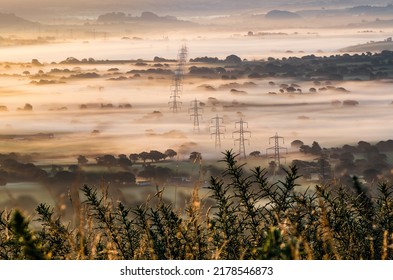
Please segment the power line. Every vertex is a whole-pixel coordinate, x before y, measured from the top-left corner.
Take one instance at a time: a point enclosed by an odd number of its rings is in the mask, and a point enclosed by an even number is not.
[[[214,135],[215,135],[215,148],[221,148],[221,135],[225,135],[223,134],[225,133],[221,132],[221,128],[224,128],[225,130],[225,126],[222,125],[223,121],[223,118],[217,116],[211,119],[211,123],[213,123],[213,126],[210,126],[210,131],[214,130],[211,132],[211,136]]]
[[[235,123],[235,128],[239,127],[239,130],[233,132],[233,134],[239,134],[239,138],[235,139],[235,145],[237,141],[238,143],[239,141],[239,154],[240,158],[242,158],[246,159],[245,145],[245,141],[247,141],[249,144],[249,139],[245,139],[245,134],[248,134],[250,138],[251,136],[251,132],[249,131],[244,130],[244,128],[245,124],[248,129],[248,123],[243,121],[241,118],[240,121]]]

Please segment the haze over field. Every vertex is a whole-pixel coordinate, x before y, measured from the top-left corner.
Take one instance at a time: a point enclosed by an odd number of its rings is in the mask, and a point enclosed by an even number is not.
[[[52,154],[71,162],[81,152],[91,156],[106,153],[135,153],[145,150],[164,150],[169,147],[177,150],[183,145],[197,143],[187,148],[182,157],[186,158],[191,149],[196,149],[208,157],[219,157],[220,151],[216,151],[208,129],[211,124],[209,120],[218,114],[224,117],[227,131],[223,147],[229,149],[234,148],[232,132],[236,130],[234,125],[241,117],[248,122],[252,137],[246,151],[264,150],[269,146],[268,138],[277,132],[286,137],[288,142],[299,138],[308,144],[317,139],[322,145],[333,146],[360,140],[376,141],[389,138],[390,132],[384,128],[391,119],[391,82],[334,82],[333,86],[347,89],[349,93],[333,92],[310,94],[295,94],[273,95],[268,92],[278,91],[278,86],[272,86],[267,83],[273,81],[278,85],[296,83],[305,92],[316,85],[311,82],[307,82],[292,78],[273,78],[266,80],[238,79],[233,83],[213,79],[193,78],[185,78],[181,99],[183,106],[180,112],[174,113],[169,109],[171,75],[158,76],[154,79],[147,76],[133,78],[125,72],[142,68],[128,64],[80,65],[55,66],[50,65],[29,68],[30,75],[37,75],[40,70],[45,78],[54,81],[62,77],[67,77],[68,70],[77,73],[98,73],[99,77],[86,80],[62,78],[59,83],[36,85],[30,83],[31,77],[1,77],[1,105],[7,106],[8,111],[2,113],[1,134],[6,135],[45,133],[53,133],[55,137],[46,141],[11,141],[1,148],[1,152],[13,151],[36,152],[48,155]],[[200,134],[193,133],[193,126],[188,109],[191,101],[196,98],[205,104]],[[342,102],[348,99],[357,100],[361,105],[354,107],[333,106],[331,102],[336,100]],[[12,64],[11,69],[2,70],[2,75],[20,75],[24,68],[16,64]],[[18,111],[26,102],[34,107],[31,111]],[[208,98],[215,98],[220,105],[212,106]],[[119,109],[120,104],[129,104],[133,107],[129,109]],[[123,80],[109,80],[109,78],[128,77]],[[116,75],[107,71],[111,68],[116,68]],[[87,104],[87,110],[80,109],[81,104]],[[111,104],[110,108],[102,108],[103,104]],[[54,69],[61,69],[60,74],[55,74]],[[229,107],[235,102],[243,105]],[[238,89],[241,95],[237,94],[232,89]],[[251,86],[240,85],[252,82]],[[206,90],[207,85],[215,90]],[[96,130],[100,133],[92,134]]]
[[[136,150],[176,147],[188,142],[197,142],[205,152],[209,154],[209,132],[203,137],[190,134],[192,127],[189,121],[187,103],[196,98],[207,104],[209,96],[228,102],[260,104],[309,104],[309,117],[304,111],[304,105],[287,107],[245,108],[240,111],[247,119],[255,121],[249,126],[255,133],[255,143],[263,143],[269,136],[277,131],[289,137],[314,140],[313,129],[323,127],[323,133],[318,133],[320,142],[333,145],[352,140],[346,134],[336,133],[350,125],[345,119],[355,119],[370,110],[371,121],[378,122],[380,115],[372,113],[376,105],[388,110],[390,101],[387,90],[389,83],[369,82],[376,91],[371,100],[360,83],[338,82],[338,86],[350,87],[351,99],[360,100],[365,109],[354,108],[341,112],[329,105],[332,100],[343,100],[344,96],[334,94],[313,96],[271,96],[267,80],[256,80],[255,87],[246,90],[246,95],[234,96],[219,87],[226,82],[213,79],[185,79],[183,100],[185,109],[177,116],[173,116],[168,107],[172,78],[169,74],[159,78],[143,76],[135,80],[129,79],[128,71],[142,69],[129,63],[111,63],[87,65],[55,65],[67,58],[122,61],[135,59],[152,60],[155,56],[176,60],[179,47],[186,43],[189,49],[188,58],[205,57],[217,57],[223,59],[233,53],[248,61],[266,60],[270,58],[300,57],[313,54],[328,56],[335,54],[342,48],[371,41],[380,41],[390,36],[393,26],[369,29],[348,24],[382,12],[375,6],[365,6],[359,10],[359,17],[343,17],[334,24],[340,24],[346,28],[333,27],[330,15],[320,22],[331,28],[311,28],[315,18],[305,12],[349,13],[354,5],[366,4],[368,2],[338,1],[276,1],[272,3],[257,1],[216,1],[212,3],[208,1],[103,1],[26,1],[17,0],[3,4],[2,11],[11,11],[17,15],[3,14],[3,29],[7,35],[1,41],[0,61],[4,62],[2,71],[2,95],[1,104],[10,110],[4,113],[2,129],[4,134],[55,133],[54,147],[64,144],[64,154],[77,154],[80,146],[73,147],[74,141],[88,146],[92,154],[95,147],[94,142],[107,152],[119,152],[132,140]],[[129,111],[113,112],[92,111],[88,113],[77,111],[82,103],[100,104],[109,103],[118,104],[131,103],[133,109]],[[24,14],[24,9],[29,9],[31,18],[38,21],[47,18],[44,13],[64,18],[56,23],[38,23],[17,17]],[[295,12],[305,19],[293,20],[291,14],[277,14],[273,21],[267,21],[268,10],[277,8]],[[73,73],[95,73],[98,78],[81,80],[65,79],[65,68]],[[303,88],[310,88],[312,84],[302,81],[301,77],[292,78],[274,77],[277,83],[300,83]],[[149,137],[163,135],[166,140],[143,147],[143,140],[137,143],[137,139],[146,137],[147,130]],[[196,19],[218,11],[237,14],[237,16]],[[160,124],[156,121],[141,122],[154,110],[162,113]],[[165,16],[166,12],[187,14],[193,23]],[[117,77],[107,72],[111,68],[118,68],[118,73],[126,77],[124,81],[107,81]],[[25,103],[33,104],[33,112],[22,114],[16,110]],[[54,78],[53,84],[36,85],[31,82],[39,82],[40,76]],[[90,20],[70,23],[65,19],[83,14]],[[216,92],[203,92],[200,86],[206,84],[218,88]],[[99,130],[103,138],[84,137],[93,130]],[[239,112],[233,112],[228,118],[232,126],[238,118]],[[206,113],[204,124],[206,130],[213,115]],[[52,68],[61,68],[60,75],[52,77]],[[33,60],[39,60],[39,65],[23,65]],[[372,5],[387,5],[386,1],[374,1]],[[371,141],[387,135],[372,134]],[[171,131],[176,131],[177,140],[170,138]],[[251,82],[245,76],[236,82]],[[149,12],[139,13],[153,7],[156,14]],[[23,144],[25,150],[31,152],[37,147],[31,148]],[[287,114],[293,114],[289,119],[298,121],[286,122]],[[18,24],[32,27],[17,29]],[[176,65],[172,64],[167,70],[172,72]],[[268,29],[264,30],[265,22],[270,22]],[[130,13],[111,13],[119,10]],[[388,21],[390,16],[384,15],[384,21]],[[250,11],[261,11],[259,16]],[[254,145],[249,150],[262,148]],[[148,63],[146,67],[153,67],[153,63]],[[148,100],[147,95],[156,96]],[[103,139],[111,139],[103,144]],[[62,111],[55,108],[68,108]],[[363,135],[360,130],[356,135]]]
[[[196,97],[206,104],[210,96],[229,103],[234,102],[250,104],[295,104],[288,107],[243,108],[227,116],[233,126],[240,113],[253,122],[249,128],[255,127],[256,143],[263,143],[269,135],[277,131],[289,137],[313,140],[317,134],[323,144],[333,145],[358,140],[336,132],[350,125],[346,120],[356,119],[370,110],[370,122],[378,122],[382,112],[390,109],[389,83],[369,81],[357,82],[336,81],[337,86],[348,87],[352,99],[358,100],[363,109],[355,108],[339,111],[329,105],[333,99],[342,101],[348,97],[336,94],[292,96],[271,96],[267,79],[254,80],[246,77],[238,77],[237,83],[253,82],[256,86],[244,90],[247,94],[235,96],[221,86],[227,82],[206,76],[184,80],[183,111],[180,118],[172,115],[168,107],[172,78],[169,72],[174,71],[175,63],[166,66],[167,75],[159,77],[145,75],[133,80],[128,72],[143,69],[127,61],[140,59],[148,61],[145,67],[154,67],[153,58],[158,57],[176,61],[179,47],[185,43],[188,47],[188,58],[209,56],[223,59],[233,53],[246,61],[253,61],[314,55],[325,56],[335,55],[343,48],[369,42],[379,42],[391,37],[393,25],[389,24],[393,19],[387,11],[393,8],[388,1],[373,1],[372,5],[366,1],[251,1],[161,1],[38,1],[16,0],[2,4],[0,12],[0,27],[4,32],[0,42],[0,54],[2,81],[0,105],[7,107],[8,111],[3,113],[2,134],[54,133],[56,145],[65,145],[64,154],[75,154],[79,148],[73,147],[74,140],[88,146],[90,151],[95,149],[90,141],[95,141],[109,152],[112,147],[118,153],[132,139],[137,149],[161,149],[196,141],[206,153],[210,153],[208,131],[204,137],[189,134],[192,127],[189,121],[187,104]],[[130,103],[133,110],[109,112],[95,109],[88,113],[77,111],[81,103],[102,104]],[[277,83],[298,83],[305,91],[313,85],[302,77],[270,77]],[[68,58],[109,61],[103,64],[58,64]],[[137,143],[136,139],[146,137],[146,130],[149,137],[163,135],[166,140],[143,147],[143,140]],[[98,76],[93,79],[69,79],[67,74],[93,73]],[[144,122],[153,111],[161,111],[160,124],[156,120]],[[32,114],[16,110],[26,103],[33,105]],[[100,131],[100,141],[84,136],[94,130]],[[387,137],[382,132],[366,136],[371,140]],[[200,87],[207,84],[218,90],[206,93]],[[208,128],[210,119],[214,114],[206,114],[203,125]],[[371,86],[375,92],[372,99],[367,91]],[[174,141],[169,135],[173,129],[178,140]],[[111,68],[117,68],[118,76],[107,71]],[[323,133],[313,133],[313,129],[323,127]],[[60,68],[60,74],[52,75],[53,68]],[[60,135],[75,136],[72,141]],[[23,144],[26,151],[35,150]],[[292,122],[285,122],[290,113]],[[101,139],[111,139],[103,145]],[[382,106],[381,112],[373,106]],[[186,69],[197,64],[187,64]],[[255,145],[250,150],[262,148]],[[29,64],[34,59],[38,64]],[[355,135],[363,135],[359,130]],[[148,100],[147,95],[155,96]],[[372,130],[379,131],[375,125]],[[121,76],[125,80],[116,80]]]

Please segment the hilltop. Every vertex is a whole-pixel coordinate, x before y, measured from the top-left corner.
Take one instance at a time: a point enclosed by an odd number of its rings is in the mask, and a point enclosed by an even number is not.
[[[171,16],[160,16],[152,12],[147,11],[141,13],[141,16],[133,16],[128,14],[128,15],[122,12],[112,12],[103,14],[98,16],[97,21],[102,22],[122,22],[139,20],[142,21],[178,21],[177,17]]]
[[[0,28],[5,28],[22,27],[35,26],[39,24],[17,16],[15,14],[11,13],[0,13]]]
[[[379,41],[373,42],[375,41],[368,42],[364,44],[349,46],[340,50],[342,52],[379,52],[387,50],[388,51],[393,51],[393,42],[391,36],[383,41]]]

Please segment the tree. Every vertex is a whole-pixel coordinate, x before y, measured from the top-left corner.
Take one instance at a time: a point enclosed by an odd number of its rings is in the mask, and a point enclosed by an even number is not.
[[[296,90],[297,89],[292,86],[288,87],[286,89],[287,92],[292,93],[296,91]]]
[[[202,156],[201,153],[197,152],[194,151],[193,153],[192,151],[189,157],[189,161],[190,160],[194,162],[196,162],[202,160]]]
[[[271,161],[269,162],[269,166],[268,170],[269,174],[275,174],[276,171],[278,166],[277,165],[275,161]]]
[[[161,160],[161,159],[165,159],[167,156],[164,154],[160,152],[155,150],[151,150],[148,156],[148,159],[153,160],[151,161],[157,162]]]
[[[129,159],[134,163],[139,159],[139,154],[133,153],[129,155]]]
[[[254,151],[252,152],[248,155],[255,157],[260,157],[261,156],[261,152],[259,151]]]
[[[36,66],[42,66],[42,65],[39,61],[38,59],[32,59],[32,62],[31,63]]]
[[[232,54],[232,55],[227,56],[225,60],[223,61],[226,63],[230,63],[237,64],[242,62],[241,58],[237,56]]]
[[[295,140],[291,142],[291,147],[295,149],[298,149],[303,145],[305,144],[300,140]]]
[[[383,152],[389,151],[393,151],[393,140],[388,140],[386,141],[381,141],[376,144],[376,148],[377,147],[379,151],[385,151]]]
[[[355,164],[354,163],[354,155],[350,152],[345,152],[340,155],[340,162],[335,168],[336,172],[347,173],[349,174],[353,172],[356,168]]]
[[[112,167],[117,165],[117,159],[112,155],[107,154],[107,155],[97,157],[96,160],[98,165],[103,165],[108,167]]]
[[[31,111],[33,110],[33,106],[31,105],[32,104],[26,103],[23,108],[18,107],[17,110],[20,111]]]
[[[57,183],[66,184],[68,184],[75,181],[75,177],[76,178],[74,173],[67,171],[60,171],[59,173],[58,171],[54,177],[54,181]]]
[[[386,162],[388,158],[386,154],[378,153],[369,153],[368,152],[367,157],[371,163],[372,161],[374,164],[379,163],[386,163]]]
[[[359,141],[358,143],[358,147],[357,147],[360,152],[366,152],[370,150],[371,146],[371,144],[367,142],[363,141]]]
[[[79,155],[77,159],[78,163],[78,165],[86,165],[88,163],[88,159],[84,156],[83,155]]]
[[[125,169],[128,169],[131,165],[132,167],[132,163],[130,159],[124,154],[120,154],[118,159],[117,161],[118,165]]]
[[[144,151],[144,152],[139,153],[139,158],[145,163],[148,158],[149,160],[149,153]]]
[[[117,182],[115,183],[127,184],[131,184],[135,183],[136,179],[134,174],[129,172],[118,172],[114,174],[113,175],[113,181]]]
[[[69,165],[68,170],[73,173],[75,173],[79,170],[79,166],[77,165],[72,164],[74,165]]]
[[[314,141],[312,144],[311,149],[311,153],[314,155],[320,155],[322,151],[322,149],[318,143],[319,142]]]
[[[155,179],[157,179],[161,181],[165,181],[171,177],[173,173],[171,169],[167,167],[162,167],[160,166],[155,168]]]
[[[58,173],[62,171],[63,171],[63,167],[56,165],[52,165],[51,167],[50,174],[51,176],[55,176]]]
[[[343,145],[342,149],[347,152],[349,152],[353,153],[357,152],[357,148],[355,146],[351,146],[351,145],[346,144],[344,145]]]
[[[140,171],[138,174],[139,178],[140,177],[151,179],[155,177],[155,166],[150,165],[146,165],[144,169],[145,170]]]
[[[302,145],[299,147],[299,151],[306,154],[311,153],[311,147],[308,145]]]
[[[377,170],[373,168],[368,169],[364,170],[363,175],[366,182],[371,183],[376,182],[378,179],[378,175],[380,175],[380,171]]]
[[[320,177],[323,181],[324,180],[330,179],[331,175],[331,166],[329,162],[326,158],[326,156],[322,155],[320,159],[318,160],[318,164],[320,172]]]
[[[340,158],[339,156],[340,161],[345,162],[353,162],[355,158],[353,154],[350,152],[343,152],[340,156]]]
[[[176,155],[177,157],[177,152],[172,149],[167,149],[164,153],[170,158],[173,159]]]

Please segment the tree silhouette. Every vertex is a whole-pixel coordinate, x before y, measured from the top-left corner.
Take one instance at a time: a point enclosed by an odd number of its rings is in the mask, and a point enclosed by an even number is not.
[[[83,155],[79,155],[77,159],[78,163],[78,165],[86,165],[88,163],[88,159],[84,156]]]
[[[127,169],[132,166],[132,163],[130,159],[124,154],[120,154],[117,161],[118,165],[124,169]]]
[[[159,160],[164,159],[168,156],[167,155],[160,152],[156,150],[151,150],[149,154],[148,155],[148,159],[150,159],[153,163],[153,161],[156,162],[161,161]]]
[[[255,157],[260,157],[261,156],[261,152],[259,151],[254,151],[252,152],[248,155]]]
[[[319,144],[318,142],[314,141],[312,144],[311,149],[311,153],[314,155],[320,155],[322,151],[322,149]]]
[[[170,158],[172,159],[173,158],[176,156],[177,156],[177,152],[172,149],[167,149],[164,153]]]
[[[190,160],[194,162],[196,162],[202,160],[202,156],[201,153],[197,152],[193,151],[195,152],[191,152],[189,157],[189,161]]]
[[[133,153],[129,155],[129,159],[134,163],[139,159],[139,154]]]
[[[144,151],[144,152],[139,153],[139,157],[145,164],[146,162],[146,160],[149,159],[149,153]]]
[[[97,157],[96,160],[98,165],[104,165],[102,166],[112,167],[117,165],[117,159],[112,155],[107,154],[107,155]]]

